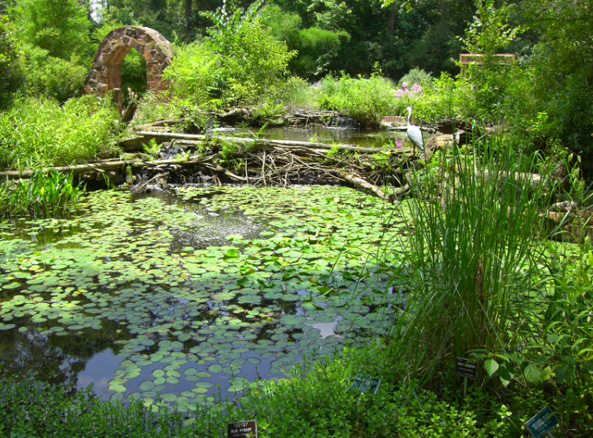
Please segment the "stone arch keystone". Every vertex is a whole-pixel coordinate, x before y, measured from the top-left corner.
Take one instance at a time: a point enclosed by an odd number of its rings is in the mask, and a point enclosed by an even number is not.
[[[171,64],[172,54],[172,45],[164,36],[157,31],[148,27],[132,26],[125,26],[114,30],[107,34],[99,46],[90,72],[85,83],[85,93],[104,94],[111,90],[119,90],[118,95],[113,97],[121,104],[121,62],[132,48],[138,51],[146,61],[147,71],[147,89],[158,93],[168,89],[169,83],[161,77],[165,68]]]

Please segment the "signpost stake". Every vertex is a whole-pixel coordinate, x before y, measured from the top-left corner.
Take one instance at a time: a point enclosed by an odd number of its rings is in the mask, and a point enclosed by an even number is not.
[[[550,408],[547,406],[540,411],[525,423],[527,428],[534,438],[540,438],[545,435],[549,438],[554,438],[553,434],[551,433],[551,429],[557,425],[558,425],[558,420],[553,414]]]
[[[464,377],[464,381],[463,390],[464,398],[466,398],[467,394],[467,390],[468,378],[466,377]]]
[[[465,399],[467,392],[467,386],[469,378],[476,379],[477,375],[477,367],[475,362],[469,362],[467,358],[456,357],[456,374],[464,379],[463,388],[463,394]]]

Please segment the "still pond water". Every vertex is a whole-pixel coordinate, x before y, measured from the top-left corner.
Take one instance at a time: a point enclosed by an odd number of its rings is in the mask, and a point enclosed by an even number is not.
[[[125,401],[141,397],[148,405],[159,397],[184,411],[215,400],[242,394],[248,385],[261,378],[277,378],[298,361],[338,352],[345,342],[357,343],[387,331],[402,297],[393,284],[393,247],[399,240],[399,213],[394,213],[394,207],[354,190],[338,187],[312,186],[285,188],[223,187],[181,187],[166,195],[141,197],[120,190],[89,193],[78,216],[68,220],[36,220],[0,224],[0,374],[29,373],[41,379],[72,382],[81,388],[92,384],[95,392],[103,398]]]
[[[279,127],[272,128],[265,128],[258,132],[252,129],[251,130],[228,128],[224,128],[213,130],[216,135],[223,135],[235,137],[244,137],[253,138],[254,135],[270,140],[311,141],[332,144],[349,144],[366,147],[393,147],[396,139],[403,143],[408,142],[405,130],[377,130],[373,131],[367,130],[336,128],[331,129],[320,127],[307,128]]]

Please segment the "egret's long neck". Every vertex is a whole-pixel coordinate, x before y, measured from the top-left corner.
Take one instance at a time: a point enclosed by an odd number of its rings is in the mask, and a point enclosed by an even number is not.
[[[408,115],[407,122],[409,126],[411,123],[411,116],[412,112],[411,109],[408,109]]]

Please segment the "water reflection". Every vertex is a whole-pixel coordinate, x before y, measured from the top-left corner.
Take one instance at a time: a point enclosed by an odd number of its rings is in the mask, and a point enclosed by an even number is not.
[[[385,130],[372,131],[368,131],[356,129],[332,128],[284,128],[267,128],[257,132],[241,129],[225,129],[224,131],[216,132],[215,135],[225,136],[253,138],[254,134],[263,139],[312,142],[350,144],[366,147],[376,147],[393,146],[395,139],[405,140],[406,136],[405,132]]]

